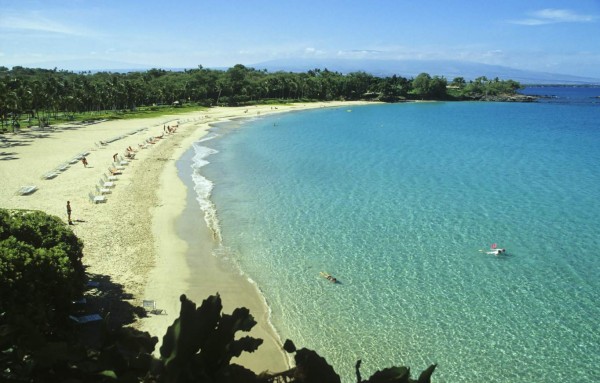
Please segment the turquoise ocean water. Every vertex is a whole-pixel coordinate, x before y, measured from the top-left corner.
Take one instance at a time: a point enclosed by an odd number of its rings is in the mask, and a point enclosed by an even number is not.
[[[361,358],[363,378],[392,365],[409,365],[415,377],[431,363],[437,363],[435,382],[553,382],[568,379],[580,382],[600,381],[600,255],[600,105],[591,97],[600,95],[599,88],[575,102],[564,101],[564,89],[525,89],[533,94],[559,94],[537,103],[415,103],[312,110],[217,126],[208,138],[194,145],[194,180],[202,208],[223,242],[215,256],[227,258],[259,287],[272,311],[271,322],[283,340],[292,339],[298,347],[314,349],[331,363],[345,382],[354,382],[354,363]],[[507,255],[497,256],[482,253],[493,242],[507,249]],[[319,271],[328,271],[342,282],[335,285],[320,277]]]

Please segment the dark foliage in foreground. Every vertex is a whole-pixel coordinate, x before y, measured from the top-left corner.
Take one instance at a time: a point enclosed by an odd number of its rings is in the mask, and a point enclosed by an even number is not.
[[[263,341],[249,336],[236,336],[241,332],[248,332],[257,324],[247,308],[237,308],[230,314],[222,313],[223,306],[219,295],[210,296],[198,307],[184,295],[180,296],[181,307],[179,316],[167,330],[158,357],[153,355],[158,339],[145,332],[141,332],[121,324],[113,325],[106,314],[104,320],[79,325],[68,320],[70,312],[75,310],[73,299],[84,291],[83,270],[81,259],[83,245],[61,219],[38,212],[0,210],[0,382],[82,382],[162,382],[167,383],[224,382],[340,382],[340,378],[330,365],[314,351],[303,348],[299,349],[289,340],[283,345],[286,352],[294,354],[295,367],[283,372],[258,374],[230,361],[243,353],[256,351]],[[411,379],[409,368],[393,367],[376,372],[367,381],[361,378],[359,360],[356,365],[357,382],[372,383],[428,383],[436,365],[422,372],[417,381]]]
[[[231,358],[239,356],[243,352],[254,352],[263,341],[247,336],[235,339],[238,331],[248,332],[256,323],[246,308],[237,308],[231,315],[221,313],[222,305],[219,295],[209,297],[198,307],[182,294],[180,315],[165,334],[158,359],[152,355],[158,338],[129,328],[118,328],[110,331],[104,322],[94,325],[94,331],[101,334],[102,341],[99,346],[92,347],[83,343],[79,337],[56,340],[40,338],[39,342],[25,347],[10,344],[10,335],[3,331],[0,340],[1,349],[4,353],[18,347],[21,359],[8,364],[6,358],[0,360],[0,378],[7,382],[23,382],[27,381],[44,382],[155,382],[176,383],[211,382],[215,383],[236,382],[254,382],[259,383],[274,382],[307,383],[311,382],[340,383],[340,378],[326,360],[313,351],[305,348],[297,349],[291,341],[286,341],[284,347],[287,352],[293,353],[296,366],[286,371],[275,373],[264,372],[258,375],[242,366],[231,363]],[[357,383],[429,383],[435,364],[422,372],[417,380],[410,379],[410,370],[405,367],[392,367],[377,372],[365,381],[361,377],[359,360],[356,365]]]

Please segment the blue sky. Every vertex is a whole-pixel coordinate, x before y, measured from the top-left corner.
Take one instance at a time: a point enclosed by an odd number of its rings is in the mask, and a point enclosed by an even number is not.
[[[310,58],[427,59],[458,60],[506,66],[522,69],[600,78],[600,0],[544,0],[463,1],[455,0],[315,0],[299,1],[277,0],[173,0],[0,0],[0,66],[39,66],[43,63],[77,62],[98,64],[95,69],[107,69],[112,61],[150,67],[228,67],[239,63],[247,65],[280,58]]]

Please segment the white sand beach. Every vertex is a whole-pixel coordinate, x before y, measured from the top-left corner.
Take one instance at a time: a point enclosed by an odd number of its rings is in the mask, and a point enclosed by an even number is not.
[[[156,300],[157,307],[166,310],[166,315],[148,315],[132,325],[161,338],[179,313],[179,297],[183,292],[198,305],[209,295],[219,293],[223,301],[225,314],[237,307],[247,307],[258,323],[250,334],[265,341],[257,352],[243,356],[238,362],[258,373],[266,370],[281,371],[288,367],[287,356],[282,352],[280,341],[268,321],[268,309],[256,287],[213,255],[214,238],[202,219],[190,228],[197,241],[192,250],[196,259],[192,268],[187,256],[191,246],[179,236],[176,227],[177,220],[185,209],[187,188],[179,177],[175,163],[192,144],[206,134],[212,122],[311,108],[354,105],[350,103],[281,104],[275,109],[270,106],[256,106],[245,108],[212,108],[204,111],[146,119],[108,121],[89,125],[66,124],[42,130],[23,129],[19,134],[3,134],[0,148],[0,207],[40,210],[67,220],[66,204],[69,200],[72,207],[73,231],[85,244],[83,261],[89,274],[109,276],[111,283],[122,285],[132,305],[141,307],[144,299]],[[112,163],[114,154],[123,155],[129,145],[138,151],[117,177],[104,203],[90,202],[89,194],[100,195],[96,188]],[[139,145],[149,138],[162,135],[164,125],[178,125],[177,130],[142,149]],[[35,186],[37,190],[27,195],[19,195],[17,191],[26,186]],[[76,157],[86,153],[87,168]],[[44,174],[56,172],[56,177],[44,179]],[[116,139],[103,146],[101,142]]]

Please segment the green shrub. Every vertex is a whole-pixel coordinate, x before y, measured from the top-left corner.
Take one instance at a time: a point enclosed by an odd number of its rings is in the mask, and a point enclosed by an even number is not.
[[[81,260],[83,244],[59,218],[37,211],[7,211],[0,208],[0,312],[7,322],[17,324],[25,320],[43,327],[50,325],[57,319],[64,319],[67,315],[71,301],[80,296],[82,292],[85,274]]]

